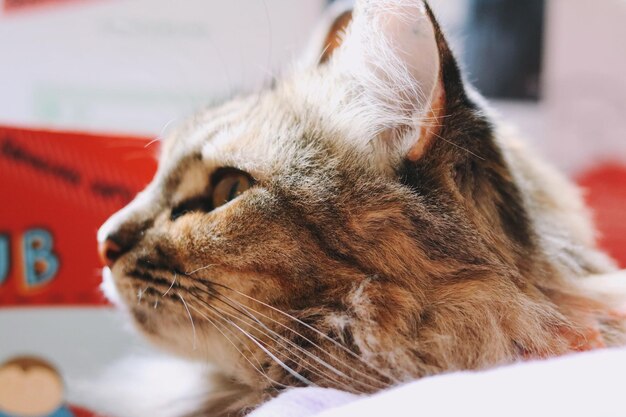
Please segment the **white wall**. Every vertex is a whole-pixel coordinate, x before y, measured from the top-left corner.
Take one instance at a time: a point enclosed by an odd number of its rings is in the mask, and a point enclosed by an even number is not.
[[[626,0],[549,0],[548,19],[548,35],[546,48],[545,101],[546,134],[540,144],[550,158],[558,162],[567,171],[577,171],[594,163],[599,159],[626,161]]]
[[[543,98],[539,103],[492,101],[496,108],[503,114],[505,119],[518,127],[522,134],[550,160],[564,170],[573,174],[591,166],[601,160],[617,160],[626,162],[626,23],[626,0],[547,0],[543,87]],[[466,4],[466,0],[437,0],[431,2],[446,28],[452,33],[462,37],[462,12]],[[459,50],[459,42],[452,42]]]
[[[0,11],[0,123],[155,135],[172,119],[186,116],[199,107],[231,95],[235,91],[258,88],[281,68],[289,64],[305,45],[323,7],[325,0],[294,1],[290,0],[105,0],[91,1],[52,2],[48,5],[9,13]]]

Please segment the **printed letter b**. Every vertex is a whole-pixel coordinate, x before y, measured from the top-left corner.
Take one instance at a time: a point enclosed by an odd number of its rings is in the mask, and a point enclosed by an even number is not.
[[[53,252],[53,240],[52,236],[48,231],[41,229],[31,229],[24,234],[23,242],[24,254],[24,266],[26,285],[29,287],[36,287],[45,284],[54,278],[58,271],[59,267],[59,262],[58,258]]]

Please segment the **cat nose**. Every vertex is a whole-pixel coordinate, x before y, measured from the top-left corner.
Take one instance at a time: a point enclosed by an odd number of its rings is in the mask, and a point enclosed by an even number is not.
[[[100,242],[98,246],[98,250],[101,261],[104,265],[108,267],[112,267],[115,262],[119,259],[124,252],[122,248],[116,242],[109,238],[107,238],[102,242]]]

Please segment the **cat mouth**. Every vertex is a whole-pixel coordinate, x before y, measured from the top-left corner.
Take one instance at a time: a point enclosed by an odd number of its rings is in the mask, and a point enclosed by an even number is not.
[[[113,273],[109,267],[104,267],[102,271],[102,281],[100,285],[100,290],[108,301],[112,304],[118,308],[123,309],[125,305],[115,283]]]
[[[165,301],[171,295],[175,295],[174,287],[177,282],[176,276],[171,280],[157,276],[149,272],[137,268],[126,271],[113,271],[109,266],[102,269],[102,281],[99,288],[107,300],[117,308],[127,312],[131,306],[134,309],[150,304],[153,307],[157,306],[161,300]]]
[[[133,269],[125,270],[121,268],[103,268],[102,277],[100,288],[107,300],[122,312],[132,317],[143,333],[158,337],[160,327],[165,325],[164,319],[168,317],[162,313],[176,311],[171,309],[173,305],[180,304],[179,291],[184,288],[179,288],[176,276],[169,280],[137,266]]]
[[[156,312],[166,305],[173,304],[181,304],[181,298],[200,299],[205,303],[209,302],[215,295],[210,288],[200,285],[189,278],[185,273],[160,266],[152,262],[145,261],[141,259],[126,268],[104,268],[101,289],[106,297],[112,304],[125,310],[148,309]]]

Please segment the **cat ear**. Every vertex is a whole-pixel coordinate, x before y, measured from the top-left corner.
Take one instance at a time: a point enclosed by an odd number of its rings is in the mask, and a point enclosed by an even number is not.
[[[347,79],[352,85],[347,88],[348,100],[357,118],[385,142],[386,148],[398,151],[413,161],[421,158],[431,141],[439,135],[447,104],[457,95],[463,92],[461,76],[447,43],[431,10],[424,0],[357,0],[349,27],[341,38],[343,42],[332,51],[328,64],[341,79]]]

